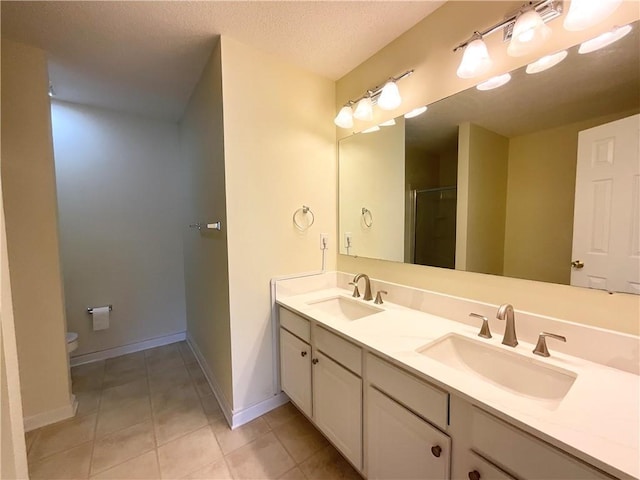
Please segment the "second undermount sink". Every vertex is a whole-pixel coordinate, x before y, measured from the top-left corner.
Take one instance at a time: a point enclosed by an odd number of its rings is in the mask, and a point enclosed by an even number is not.
[[[349,321],[356,320],[383,311],[382,309],[364,303],[354,299],[342,296],[335,296],[329,298],[308,302],[307,305],[339,319]]]
[[[576,373],[554,366],[548,365],[515,352],[509,352],[500,347],[488,344],[456,334],[449,334],[418,350],[419,353],[448,366],[480,377],[484,380],[502,389],[546,403],[547,407],[555,408],[566,395],[577,377]]]

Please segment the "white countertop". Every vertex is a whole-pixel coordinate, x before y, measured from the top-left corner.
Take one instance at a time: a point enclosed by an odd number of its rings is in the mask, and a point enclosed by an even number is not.
[[[315,292],[276,297],[279,304],[328,328],[365,348],[386,358],[499,417],[615,476],[640,478],[640,376],[554,351],[552,341],[548,342],[552,357],[544,358],[532,354],[534,345],[522,341],[515,349],[501,345],[502,336],[493,331],[493,339],[479,339],[492,345],[577,374],[577,378],[569,391],[559,404],[545,404],[541,401],[508,391],[472,374],[455,369],[421,354],[417,350],[445,335],[453,332],[476,340],[479,328],[387,302],[380,306],[384,311],[353,321],[345,321],[313,308],[307,303],[339,295],[351,298],[351,292],[340,288],[326,288]]]

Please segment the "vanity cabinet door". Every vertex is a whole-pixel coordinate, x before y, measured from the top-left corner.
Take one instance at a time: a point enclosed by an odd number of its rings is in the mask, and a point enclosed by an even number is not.
[[[313,365],[313,386],[314,420],[319,429],[331,440],[342,453],[358,470],[362,470],[362,380],[358,377],[325,355],[320,352],[314,352]]]
[[[369,479],[450,479],[451,441],[449,437],[375,388],[369,387],[367,393],[367,462]]]
[[[307,416],[311,417],[312,411],[311,378],[311,349],[310,345],[304,342],[281,327],[280,335],[281,388],[289,397]]]

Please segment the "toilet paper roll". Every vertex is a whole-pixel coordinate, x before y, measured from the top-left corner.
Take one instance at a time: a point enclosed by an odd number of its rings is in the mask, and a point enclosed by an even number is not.
[[[94,307],[92,316],[93,318],[93,330],[95,331],[104,330],[109,328],[109,317],[110,313],[108,305],[103,307]]]

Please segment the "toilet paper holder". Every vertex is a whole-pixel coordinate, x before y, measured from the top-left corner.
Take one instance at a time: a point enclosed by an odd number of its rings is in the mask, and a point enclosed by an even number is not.
[[[99,307],[89,307],[88,306],[87,311],[89,314],[93,314],[93,312],[94,308],[98,308]],[[112,311],[113,309],[112,305],[110,304],[107,306],[109,307],[109,311]]]

